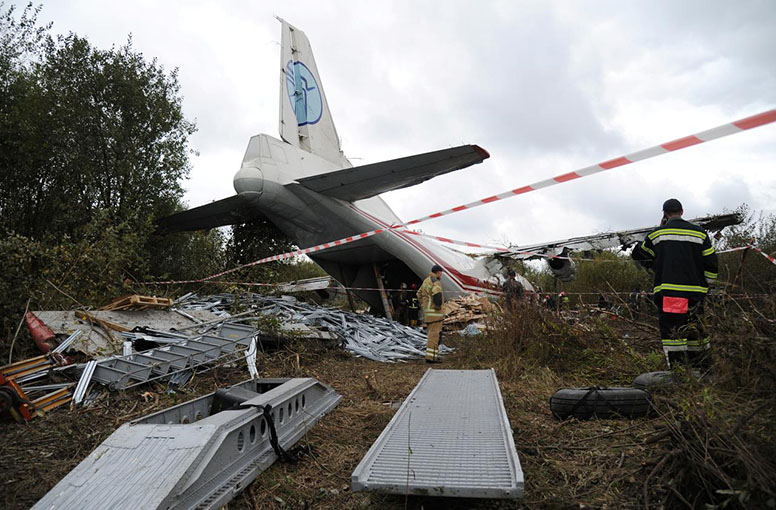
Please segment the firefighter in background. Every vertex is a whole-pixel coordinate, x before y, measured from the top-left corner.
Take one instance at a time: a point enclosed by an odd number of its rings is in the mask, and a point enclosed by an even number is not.
[[[402,324],[407,325],[409,324],[408,317],[408,307],[409,301],[408,297],[407,284],[402,282],[398,291],[393,291],[391,295],[391,300],[395,315],[393,318]]]
[[[703,302],[711,284],[716,280],[718,268],[717,255],[708,235],[703,229],[682,219],[683,207],[677,199],[669,199],[663,204],[664,220],[659,227],[647,235],[644,241],[634,249],[632,257],[644,266],[654,270],[654,293],[658,316],[662,344],[669,366],[673,367],[677,363],[686,363],[698,368],[709,368],[711,361],[709,338],[700,320],[703,310]]]
[[[415,328],[418,324],[419,314],[419,300],[417,294],[417,287],[416,283],[412,283],[410,287],[408,310],[409,325]]]
[[[568,310],[570,307],[570,300],[568,296],[566,295],[565,291],[561,291],[558,296],[558,301],[557,305],[559,310]]]
[[[426,363],[435,363],[441,361],[439,357],[439,342],[444,316],[443,306],[444,300],[441,282],[443,268],[438,265],[434,265],[429,275],[423,282],[420,289],[417,293],[423,311],[424,319],[427,330],[427,334]]]
[[[522,284],[516,278],[516,272],[510,268],[507,274],[507,278],[502,286],[502,291],[504,295],[507,310],[511,310],[516,306],[522,303],[522,301],[525,296],[525,290]]]

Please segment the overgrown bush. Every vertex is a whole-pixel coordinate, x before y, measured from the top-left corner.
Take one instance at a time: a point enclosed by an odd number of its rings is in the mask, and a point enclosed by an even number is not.
[[[589,367],[598,367],[603,358],[615,356],[631,356],[628,352],[619,352],[622,348],[620,337],[608,327],[605,321],[592,321],[593,326],[564,319],[552,311],[533,303],[523,303],[522,305],[491,314],[487,321],[485,334],[478,339],[470,354],[474,358],[486,359],[495,364],[501,378],[521,374],[523,370],[544,366],[560,374],[584,374]]]
[[[666,430],[670,433],[666,463],[659,475],[663,478],[671,478],[670,499],[684,504],[680,495],[695,507],[705,505],[709,508],[726,508],[730,507],[765,508],[776,504],[776,421],[776,399],[773,392],[773,383],[776,379],[776,322],[773,318],[774,297],[754,302],[722,297],[710,300],[707,326],[711,334],[714,362],[712,370],[706,379],[689,378],[688,383],[679,387],[658,407],[666,423]]]

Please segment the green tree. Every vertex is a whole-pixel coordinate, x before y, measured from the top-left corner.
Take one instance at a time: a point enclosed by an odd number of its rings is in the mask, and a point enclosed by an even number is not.
[[[92,47],[87,40],[71,33],[66,36],[54,37],[33,28],[38,11],[27,7],[19,22],[13,22],[13,7],[0,20],[1,42],[8,46],[0,52],[8,72],[2,85],[8,92],[0,105],[0,224],[5,230],[40,239],[60,239],[65,235],[76,236],[98,211],[106,211],[114,221],[127,221],[139,228],[151,217],[171,212],[178,206],[183,192],[180,183],[190,170],[188,137],[195,131],[194,125],[183,117],[177,70],[168,72],[154,60],[149,61],[133,49],[131,37],[124,46],[103,50]]]
[[[231,227],[231,235],[226,248],[226,257],[230,266],[245,264],[273,255],[290,251],[297,248],[289,238],[272,223],[264,218],[259,218],[252,222]],[[274,262],[243,269],[239,274],[241,279],[260,282],[275,281],[279,276],[285,263]]]
[[[76,306],[68,294],[84,305],[98,305],[120,293],[138,290],[128,285],[152,275],[176,278],[193,278],[225,267],[224,239],[219,231],[161,238],[153,235],[153,219],[183,209],[181,180],[189,174],[191,149],[188,141],[196,126],[184,117],[177,70],[167,71],[154,59],[148,59],[133,48],[131,36],[125,45],[101,50],[75,34],[52,36],[51,25],[41,27],[37,18],[42,8],[29,5],[21,11],[0,1],[0,241],[0,262],[4,278],[0,288],[0,334],[9,337],[29,297],[32,308]]]
[[[731,285],[730,291],[734,293],[744,291],[756,293],[773,294],[776,290],[776,267],[764,257],[757,253],[737,251],[729,253],[720,254],[720,281],[724,281]],[[755,213],[747,204],[743,204],[734,211],[741,215],[744,219],[739,225],[728,227],[717,244],[717,250],[752,245],[771,255],[776,254],[776,215],[771,214]],[[735,281],[735,289],[732,285]]]

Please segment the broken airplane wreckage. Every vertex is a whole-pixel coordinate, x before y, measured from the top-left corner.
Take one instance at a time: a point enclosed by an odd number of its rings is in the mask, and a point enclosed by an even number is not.
[[[288,296],[240,295],[222,294],[203,297],[188,293],[172,304],[169,310],[40,311],[28,314],[32,332],[45,329],[47,342],[52,342],[57,334],[68,335],[67,339],[43,356],[0,367],[0,397],[3,410],[8,409],[18,421],[29,421],[35,416],[72,401],[74,405],[90,404],[101,392],[92,386],[96,382],[115,392],[157,380],[164,380],[173,385],[183,384],[197,371],[221,364],[233,363],[244,358],[251,376],[257,377],[256,354],[258,350],[281,348],[291,339],[316,340],[332,346],[340,345],[352,354],[375,361],[388,362],[423,358],[426,339],[422,331],[384,318],[307,304]],[[270,333],[261,331],[252,325],[268,317],[278,321],[279,329]],[[64,354],[67,350],[94,358],[86,363],[75,364]],[[52,385],[39,382],[53,373],[73,381]],[[232,316],[230,310],[236,299],[245,310]],[[441,353],[447,353],[452,349],[442,346]]]
[[[67,509],[214,509],[221,508],[276,460],[291,458],[288,450],[343,399],[337,392],[312,378],[290,379],[253,379],[122,425],[33,507],[40,510]]]
[[[43,356],[0,368],[0,404],[23,422],[63,404],[90,405],[102,391],[97,384],[116,392],[157,380],[181,385],[198,370],[245,360],[252,379],[122,425],[38,502],[34,508],[218,508],[226,504],[277,459],[291,459],[289,449],[343,398],[333,389],[313,378],[260,379],[255,359],[259,348],[284,341],[282,335],[338,341],[353,355],[384,362],[423,358],[426,338],[422,331],[391,321],[386,289],[421,280],[433,264],[441,265],[448,276],[442,283],[449,298],[473,293],[497,298],[504,271],[503,259],[545,259],[556,278],[567,282],[576,274],[571,252],[628,247],[642,240],[651,227],[507,249],[475,259],[436,241],[466,244],[397,229],[423,220],[403,223],[379,195],[477,164],[490,156],[478,145],[467,145],[354,168],[342,152],[309,43],[304,33],[282,20],[280,140],[264,134],[252,137],[234,181],[234,196],[158,220],[159,233],[199,230],[268,219],[300,246],[324,247],[303,252],[387,319],[308,305],[285,296],[242,295],[239,304],[248,310],[232,313],[233,295],[225,294],[210,296],[187,295],[171,303],[135,295],[100,311],[36,312],[56,333],[69,335],[66,341]],[[352,489],[402,494],[516,498],[523,495],[523,474],[494,370],[428,370],[353,473]],[[712,232],[742,221],[730,214],[692,220]],[[631,160],[554,178],[555,184],[638,160]],[[256,327],[266,315],[280,319],[280,330],[268,335]],[[134,306],[149,314],[131,326],[122,321]],[[93,358],[79,365],[63,355],[68,348]],[[40,384],[42,378],[53,373],[72,378],[68,383]],[[550,185],[514,189],[511,196]],[[468,208],[461,206],[426,218],[431,218]],[[504,197],[496,195],[479,201],[486,204]],[[527,292],[533,289],[529,281],[519,277]],[[731,133],[699,138],[698,143]]]
[[[236,195],[158,220],[159,232],[164,233],[198,230],[248,222],[257,218],[267,218],[300,246],[310,246],[402,222],[379,195],[385,192],[418,184],[434,177],[482,162],[490,155],[477,145],[466,145],[354,168],[343,154],[309,41],[303,32],[282,20],[282,36],[280,76],[280,140],[263,133],[250,139],[241,167],[234,177]],[[500,263],[474,259],[429,240],[391,230],[390,235],[370,237],[309,256],[345,287],[374,288],[383,284],[396,289],[401,283],[422,279],[433,264],[443,265],[450,276],[443,283],[444,291],[451,296],[471,292],[493,293],[493,286],[488,283],[501,268]],[[375,310],[388,310],[378,293],[354,291]]]
[[[336,280],[357,294],[375,310],[381,310],[390,319],[390,306],[382,287],[399,288],[401,283],[420,282],[433,264],[440,265],[448,276],[442,282],[444,293],[450,297],[471,293],[498,296],[505,269],[501,258],[547,258],[552,273],[566,281],[574,277],[574,264],[566,256],[580,239],[571,239],[568,247],[553,243],[517,249],[507,254],[474,258],[434,240],[474,246],[398,228],[555,184],[692,145],[673,142],[583,169],[408,222],[402,222],[379,195],[388,191],[414,186],[432,178],[477,164],[490,157],[487,151],[476,145],[467,145],[356,167],[343,154],[309,41],[302,31],[281,20],[282,32],[280,72],[280,140],[263,133],[250,139],[240,168],[233,178],[236,195],[157,220],[159,234],[199,230],[250,222],[260,218],[269,220],[298,245],[312,247],[296,252],[306,254]],[[704,133],[694,144],[774,121],[773,111],[737,122],[731,129],[717,128]],[[613,238],[628,244],[641,240],[651,227],[638,230],[587,238],[589,249],[612,247]],[[708,219],[718,228],[702,223],[707,229],[716,230],[740,220],[732,214]],[[517,276],[524,288],[532,292],[533,286],[523,276]]]

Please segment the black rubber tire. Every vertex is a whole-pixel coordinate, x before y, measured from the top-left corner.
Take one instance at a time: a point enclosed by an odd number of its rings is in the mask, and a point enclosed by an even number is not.
[[[635,388],[647,391],[651,391],[657,388],[668,386],[674,383],[672,372],[668,371],[658,371],[652,372],[644,373],[636,377],[631,385]]]
[[[620,417],[634,418],[646,416],[650,409],[650,394],[640,389],[622,387],[604,388],[592,387],[590,388],[568,388],[558,390],[550,399],[550,409],[555,416],[561,419],[565,419],[572,416],[580,419]]]

